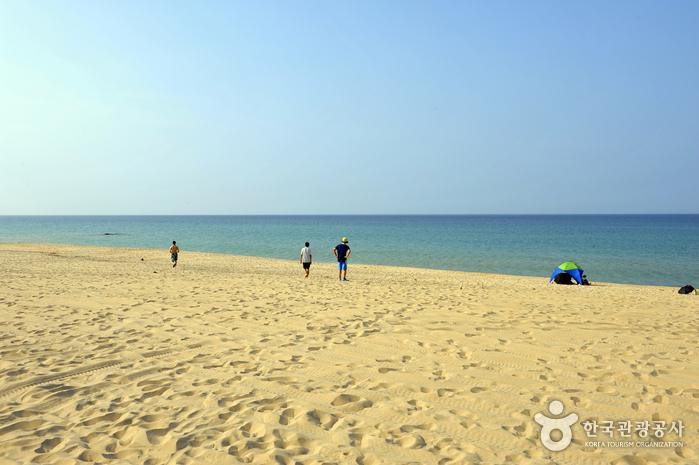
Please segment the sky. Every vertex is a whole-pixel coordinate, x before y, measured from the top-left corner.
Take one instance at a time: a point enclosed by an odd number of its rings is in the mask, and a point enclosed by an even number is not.
[[[473,214],[699,213],[699,128],[699,2],[691,1],[334,1],[72,1],[0,0],[0,215]]]

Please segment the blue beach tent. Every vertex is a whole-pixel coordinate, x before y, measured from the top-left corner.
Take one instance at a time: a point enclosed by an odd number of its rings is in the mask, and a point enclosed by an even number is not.
[[[572,277],[579,285],[582,285],[582,277],[584,272],[579,266],[572,262],[565,262],[558,267],[552,274],[550,282],[553,282],[556,276],[562,273],[566,273]]]

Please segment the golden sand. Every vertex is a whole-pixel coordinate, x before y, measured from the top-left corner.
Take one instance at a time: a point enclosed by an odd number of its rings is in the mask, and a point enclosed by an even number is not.
[[[348,282],[337,282],[336,264],[314,264],[307,280],[298,262],[182,251],[178,268],[172,269],[167,250],[119,249],[60,245],[0,243],[0,463],[80,464],[86,462],[145,464],[330,463],[499,464],[508,463],[605,464],[696,463],[699,450],[699,371],[698,296],[679,295],[674,288],[594,283],[590,287],[550,285],[546,279],[349,264]],[[651,424],[666,421],[662,447],[651,447],[634,427],[628,439],[617,429],[588,438],[581,424],[588,420]],[[575,413],[579,418],[572,428],[573,442],[561,452],[547,450],[539,438],[542,428],[533,419],[538,412],[557,419]],[[556,417],[547,410],[554,399],[563,403],[564,411]],[[683,422],[682,436],[667,427]]]

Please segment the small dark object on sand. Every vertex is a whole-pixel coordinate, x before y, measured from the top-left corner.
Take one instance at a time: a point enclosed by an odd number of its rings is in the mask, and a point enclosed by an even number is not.
[[[694,291],[694,287],[690,285],[687,285],[679,289],[678,293],[681,294],[690,294]]]

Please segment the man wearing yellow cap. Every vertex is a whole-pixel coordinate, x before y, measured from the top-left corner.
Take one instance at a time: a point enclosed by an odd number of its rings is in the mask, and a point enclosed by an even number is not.
[[[346,278],[347,269],[347,265],[346,261],[350,254],[351,253],[350,248],[348,245],[348,239],[345,237],[342,238],[342,243],[336,246],[333,250],[334,254],[338,260],[338,279],[341,280],[348,281]],[[343,275],[343,270],[344,272],[344,278]]]

